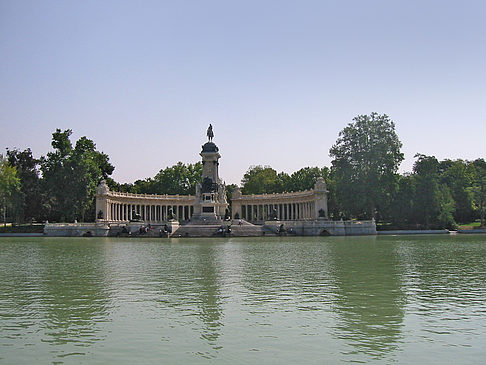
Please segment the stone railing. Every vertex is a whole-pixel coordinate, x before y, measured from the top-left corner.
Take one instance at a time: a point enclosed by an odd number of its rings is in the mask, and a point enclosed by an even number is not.
[[[309,197],[309,198],[314,196],[315,192],[314,190],[304,190],[306,191],[290,192],[278,193],[266,194],[268,193],[260,194],[242,195],[238,197],[233,198],[232,200],[244,201],[251,200],[271,200],[294,199],[299,199]]]
[[[168,200],[184,200],[188,201],[196,199],[195,196],[189,195],[172,195],[166,194],[162,195],[154,194],[143,194],[131,193],[121,192],[109,191],[107,196],[112,197],[132,198],[135,199],[145,199]]]

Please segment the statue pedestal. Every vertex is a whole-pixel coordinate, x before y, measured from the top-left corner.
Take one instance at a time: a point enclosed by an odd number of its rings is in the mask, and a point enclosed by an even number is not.
[[[223,222],[222,218],[218,217],[215,213],[200,213],[198,214],[194,214],[191,218],[191,220],[189,224],[221,224],[221,222]]]
[[[169,233],[170,231],[172,235],[178,229],[180,225],[179,221],[175,220],[170,220],[172,221],[167,222],[167,225],[169,229]]]

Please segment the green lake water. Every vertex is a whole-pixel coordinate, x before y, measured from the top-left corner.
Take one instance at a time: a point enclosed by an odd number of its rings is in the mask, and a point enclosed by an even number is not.
[[[315,237],[198,239],[20,238],[0,238],[0,364],[7,364],[92,364],[249,364],[313,364],[356,363],[441,364],[448,363],[477,364],[486,362],[486,235],[367,237]]]

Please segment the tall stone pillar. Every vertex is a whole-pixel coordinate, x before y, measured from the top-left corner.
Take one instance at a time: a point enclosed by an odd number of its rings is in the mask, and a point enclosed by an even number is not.
[[[327,196],[328,192],[325,180],[321,177],[319,177],[316,182],[314,186],[315,201],[314,206],[313,219],[328,219],[328,205]]]
[[[109,209],[108,196],[110,192],[105,180],[102,180],[97,188],[96,195],[96,221],[98,222],[107,221],[109,218]]]
[[[209,222],[214,222],[219,221],[224,217],[228,204],[226,198],[226,191],[224,185],[219,177],[219,160],[220,156],[218,147],[211,141],[209,141],[202,146],[202,150],[200,154],[203,166],[202,171],[202,182],[197,184],[194,208],[193,220],[201,220]]]

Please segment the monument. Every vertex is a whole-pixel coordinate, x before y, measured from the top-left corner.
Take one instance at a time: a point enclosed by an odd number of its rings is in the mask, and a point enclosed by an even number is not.
[[[212,123],[207,130],[207,142],[203,144],[200,154],[202,161],[202,180],[196,184],[195,195],[141,194],[112,191],[103,179],[98,186],[96,197],[96,223],[70,223],[46,224],[44,232],[48,235],[71,236],[114,236],[122,234],[143,235],[153,235],[182,237],[225,236],[252,236],[294,234],[301,235],[323,235],[376,234],[376,225],[374,221],[330,221],[328,216],[327,199],[328,190],[325,181],[322,177],[317,179],[312,189],[303,191],[268,194],[244,195],[238,187],[233,191],[230,211],[226,195],[226,188],[219,176],[219,149],[213,141],[214,133]],[[233,226],[233,219],[238,223]]]
[[[202,181],[196,185],[196,191],[194,205],[194,212],[191,219],[192,221],[213,222],[222,220],[229,205],[226,198],[226,191],[225,186],[219,177],[219,159],[221,156],[218,148],[212,140],[214,136],[212,125],[210,123],[207,133],[208,141],[202,146],[202,150],[200,154],[202,158]]]

